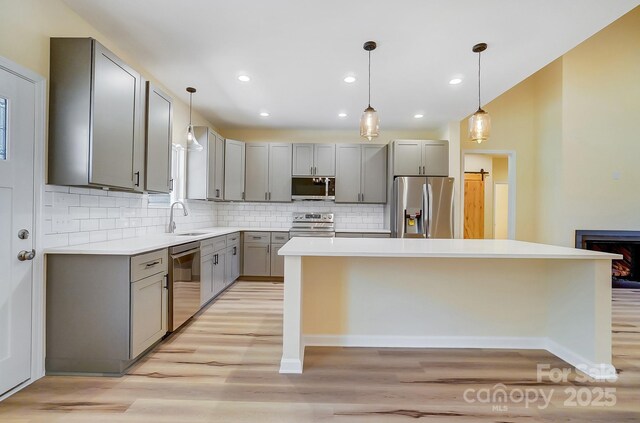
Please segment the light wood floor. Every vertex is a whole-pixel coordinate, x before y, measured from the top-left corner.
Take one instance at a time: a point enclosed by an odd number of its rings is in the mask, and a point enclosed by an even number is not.
[[[570,367],[545,351],[372,349],[307,348],[304,375],[278,375],[281,350],[282,284],[266,282],[239,282],[181,331],[159,346],[123,378],[69,377],[45,377],[0,404],[0,422],[260,422],[300,422],[323,421],[358,422],[446,421],[457,422],[625,422],[640,421],[640,291],[615,290],[613,312],[614,365],[621,371],[616,383],[579,383],[573,375],[567,383],[536,382],[536,363],[544,363],[563,368]],[[507,403],[507,411],[493,411],[490,404],[469,404],[462,398],[466,389],[491,388],[501,382],[508,389],[543,389],[547,394],[555,390],[548,408],[540,410],[534,404],[528,408],[521,403]],[[566,407],[564,389],[614,387],[617,401],[614,407]]]

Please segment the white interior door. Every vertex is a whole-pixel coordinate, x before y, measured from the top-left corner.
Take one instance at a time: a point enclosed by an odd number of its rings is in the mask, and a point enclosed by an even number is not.
[[[28,81],[0,67],[0,396],[4,393],[29,379],[31,370],[33,257],[30,253],[34,247],[34,164],[36,88],[33,82]],[[19,236],[22,230],[29,231],[29,236]],[[19,252],[23,252],[20,261]]]

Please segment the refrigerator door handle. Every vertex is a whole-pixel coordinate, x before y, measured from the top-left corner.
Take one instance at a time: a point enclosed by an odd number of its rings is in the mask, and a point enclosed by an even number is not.
[[[424,186],[426,199],[427,203],[426,219],[427,219],[425,231],[427,239],[432,237],[431,228],[432,230],[433,208],[433,196],[431,184],[428,181]]]
[[[427,188],[428,182],[422,185],[422,213],[420,219],[421,219],[422,229],[425,238],[429,238],[429,222],[427,217],[429,212],[429,201],[427,192]]]

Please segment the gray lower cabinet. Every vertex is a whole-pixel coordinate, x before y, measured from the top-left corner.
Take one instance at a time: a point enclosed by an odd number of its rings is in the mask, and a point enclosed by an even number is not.
[[[168,253],[166,249],[130,257],[126,256],[92,255],[48,255],[46,274],[46,370],[48,374],[79,373],[121,374],[144,352],[163,337],[167,330],[167,293]]]
[[[224,169],[224,199],[228,201],[239,201],[244,200],[245,194],[245,142],[227,139],[225,142]]]
[[[57,185],[107,187],[126,190],[142,191],[144,187],[144,127],[142,123],[144,104],[144,88],[140,74],[95,40],[90,38],[51,38],[50,43],[49,129],[48,152],[48,183]]]
[[[448,176],[449,170],[449,143],[445,140],[396,140],[391,143],[393,158],[393,176]]]
[[[196,126],[194,129],[194,134],[197,140],[204,148],[200,151],[187,151],[187,199],[212,200],[223,200],[224,196],[224,139],[209,128],[202,126]]]
[[[146,82],[146,114],[145,129],[146,137],[145,188],[148,192],[161,193],[170,193],[173,183],[171,179],[172,120],[173,112],[172,98],[149,82]]]
[[[280,249],[285,245],[283,244],[272,244],[271,249],[271,276],[282,277],[284,276],[284,256],[279,256],[278,253]]]
[[[228,266],[233,264],[228,262],[229,258],[228,251],[233,248],[228,244],[229,236],[233,240],[234,238],[239,240],[239,233],[234,236],[229,235],[216,237],[201,241],[200,245],[201,255],[201,305],[206,304],[223,291],[229,284]]]
[[[235,233],[233,234],[227,235],[227,244],[225,266],[225,286],[227,286],[234,282],[240,275],[240,233]]]
[[[245,201],[276,202],[291,202],[291,143],[248,143],[246,146]]]
[[[341,144],[336,147],[336,188],[335,199],[336,203],[386,203],[387,187],[387,146],[371,144],[362,145],[356,144]]]
[[[277,253],[282,246],[289,240],[289,236],[288,232],[244,232],[244,244],[243,259],[244,263],[243,272],[243,276],[267,276],[280,277],[284,275],[284,257],[279,256]]]
[[[243,275],[248,276],[270,276],[271,268],[270,249],[271,251],[270,240],[270,232],[244,232],[243,260]]]

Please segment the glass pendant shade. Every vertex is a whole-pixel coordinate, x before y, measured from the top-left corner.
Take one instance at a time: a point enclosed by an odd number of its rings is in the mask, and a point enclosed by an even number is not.
[[[360,125],[360,136],[366,138],[370,141],[374,138],[378,136],[379,132],[379,118],[377,113],[375,109],[370,106],[365,109],[361,118]]]
[[[482,109],[480,107],[469,119],[469,137],[471,141],[479,144],[488,139],[490,135],[491,127],[491,122],[490,115]]]
[[[187,134],[187,149],[191,151],[201,151],[203,150],[203,146],[198,142],[195,136],[194,129],[193,125],[190,124],[188,127]]]

